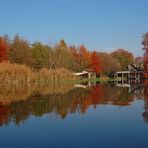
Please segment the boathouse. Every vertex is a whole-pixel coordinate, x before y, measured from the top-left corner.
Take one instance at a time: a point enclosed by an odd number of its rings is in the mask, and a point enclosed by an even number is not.
[[[122,79],[120,80],[127,79],[132,79],[139,80],[144,78],[144,73],[143,69],[142,69],[138,67],[136,67],[136,66],[131,64],[131,65],[128,66],[128,70],[126,71],[120,71],[116,72],[116,76],[118,79],[118,80]]]
[[[116,71],[117,78],[120,79],[137,79],[135,80],[143,79],[144,78],[143,71],[136,71],[138,72],[134,71],[118,71],[117,73]]]
[[[85,69],[87,70],[84,70],[81,72],[74,73],[74,75],[79,77],[82,78],[96,78],[101,76],[97,74],[91,70]]]

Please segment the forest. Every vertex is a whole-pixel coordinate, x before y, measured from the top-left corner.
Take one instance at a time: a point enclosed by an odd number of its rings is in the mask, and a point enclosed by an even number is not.
[[[56,69],[65,69],[69,71],[70,72],[80,72],[86,69],[90,69],[94,72],[98,74],[101,74],[105,76],[111,73],[113,73],[120,70],[127,70],[129,64],[141,64],[144,60],[140,57],[134,57],[133,53],[132,53],[125,49],[119,48],[110,53],[106,52],[102,52],[97,50],[90,50],[84,45],[69,45],[62,39],[57,43],[54,45],[48,45],[38,41],[31,43],[27,40],[17,34],[11,40],[8,35],[1,36],[0,39],[0,75],[5,72],[4,71],[4,67],[9,67],[7,71],[12,68],[12,70],[14,66],[16,70],[14,73],[19,69],[19,67],[23,65],[24,66],[20,68],[21,70],[19,71],[23,71],[23,69],[28,69],[34,72],[43,71],[45,74],[47,70],[48,71]],[[8,66],[1,66],[2,64],[6,64]],[[143,40],[145,39],[143,36]]]

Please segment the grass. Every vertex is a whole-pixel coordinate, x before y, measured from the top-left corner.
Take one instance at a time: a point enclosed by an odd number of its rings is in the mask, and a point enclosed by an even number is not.
[[[103,78],[94,78],[96,79],[92,78],[86,78],[75,81],[78,83],[89,82],[96,82],[105,83],[109,81],[111,82],[118,81],[118,79],[116,78],[107,78],[101,77]]]

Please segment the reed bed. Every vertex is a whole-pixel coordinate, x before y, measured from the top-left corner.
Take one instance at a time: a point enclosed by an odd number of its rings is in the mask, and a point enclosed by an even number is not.
[[[41,83],[39,82],[44,83],[49,83],[62,82],[71,81],[76,80],[76,79],[72,72],[66,69],[62,68],[57,69],[53,69],[49,70],[45,68],[42,69],[35,74],[36,76],[36,82]]]
[[[33,83],[31,84],[46,83],[51,83],[67,81],[72,81],[76,79],[72,72],[68,70],[63,68],[57,69],[51,69],[51,70],[44,68],[36,72],[31,69],[28,67],[24,65],[14,64],[8,62],[6,63],[0,63],[0,84],[3,85],[12,85],[17,83],[24,84]]]

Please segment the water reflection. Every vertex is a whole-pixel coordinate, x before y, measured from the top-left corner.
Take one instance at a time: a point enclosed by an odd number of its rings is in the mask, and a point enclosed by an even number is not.
[[[129,105],[136,99],[140,99],[144,98],[144,107],[145,111],[143,115],[144,120],[148,122],[148,81],[143,82],[145,83],[139,84],[132,84],[128,85],[120,86],[115,83],[108,84],[104,84],[82,85],[77,85],[74,87],[69,84],[62,85],[58,84],[59,85],[41,86],[29,86],[31,85],[25,86],[14,86],[10,88],[0,87],[0,126],[6,125],[12,122],[19,124],[23,122],[28,119],[30,115],[37,116],[41,116],[47,113],[51,113],[53,112],[59,116],[64,119],[69,114],[75,113],[79,113],[84,114],[91,105],[94,109],[98,106],[102,104],[110,104],[114,105],[123,106]]]
[[[144,100],[144,106],[145,112],[144,110],[143,117],[145,122],[148,122],[148,80],[145,80],[143,84],[144,86],[143,94]]]
[[[134,96],[134,99],[143,99],[144,101],[144,109],[145,111],[143,113],[143,117],[145,122],[148,122],[148,79],[141,79],[139,82],[139,80],[137,81],[133,79],[134,80],[131,80],[127,82],[127,81],[122,85],[122,83],[119,85],[118,86],[123,86],[124,87],[125,85],[128,86],[129,89],[128,89],[131,95]]]

